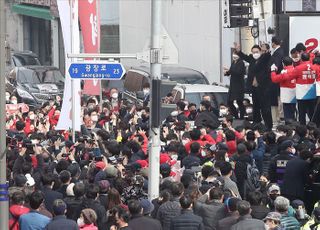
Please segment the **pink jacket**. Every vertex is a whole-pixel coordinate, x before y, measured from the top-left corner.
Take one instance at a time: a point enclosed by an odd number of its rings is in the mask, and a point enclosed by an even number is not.
[[[98,230],[98,226],[97,228],[94,224],[89,224],[91,225],[85,225],[82,227],[80,227],[80,230]]]

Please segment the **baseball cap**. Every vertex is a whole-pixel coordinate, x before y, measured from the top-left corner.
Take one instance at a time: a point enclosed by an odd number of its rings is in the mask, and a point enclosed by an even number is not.
[[[291,205],[294,209],[298,209],[299,207],[300,206],[305,207],[304,202],[301,200],[296,200],[292,201]]]
[[[103,169],[107,166],[106,165],[103,161],[99,161],[95,163],[97,169]]]
[[[277,212],[269,212],[265,218],[263,219],[264,221],[267,220],[272,220],[280,222],[281,216],[281,214]]]
[[[274,184],[270,186],[268,190],[269,195],[270,194],[275,192],[279,194],[280,194],[280,187],[276,184]]]

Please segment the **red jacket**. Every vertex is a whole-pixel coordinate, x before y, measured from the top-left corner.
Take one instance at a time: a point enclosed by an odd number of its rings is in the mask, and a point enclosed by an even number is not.
[[[312,68],[316,73],[316,90],[317,96],[320,96],[320,65],[316,64],[315,63],[312,67]]]
[[[9,230],[13,226],[12,230],[19,230],[19,217],[24,214],[29,213],[29,208],[25,207],[22,205],[13,205],[9,208],[10,214],[11,212],[12,217],[9,221]]]
[[[306,100],[313,99],[316,97],[316,93],[314,85],[316,76],[316,72],[311,68],[313,64],[309,61],[304,61],[299,65],[292,70],[282,74],[284,80],[289,80],[296,79],[296,98],[300,100]]]
[[[205,134],[207,135],[203,136],[198,140],[193,140],[185,144],[185,147],[188,153],[190,153],[190,147],[192,143],[197,142],[199,143],[201,147],[203,147],[207,144],[216,144],[216,142],[209,134]]]
[[[273,83],[280,83],[280,87],[291,88],[295,88],[296,86],[295,81],[290,80],[286,80],[283,74],[282,73],[278,74],[276,72],[272,72],[271,74],[271,78]],[[292,73],[294,71],[294,67],[292,66],[285,66],[284,69],[285,71],[283,73],[291,72]]]

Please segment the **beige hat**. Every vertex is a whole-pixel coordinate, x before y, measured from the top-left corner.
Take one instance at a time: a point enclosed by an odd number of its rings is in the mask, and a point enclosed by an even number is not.
[[[88,209],[90,208],[86,209],[83,209],[81,213],[82,213],[84,219],[84,223],[87,224],[91,224],[96,222],[97,218],[96,212],[92,209]]]

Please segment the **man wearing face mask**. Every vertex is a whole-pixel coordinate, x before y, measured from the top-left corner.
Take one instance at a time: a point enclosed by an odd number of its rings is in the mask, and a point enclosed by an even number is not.
[[[98,114],[95,110],[91,111],[89,113],[91,120],[91,129],[97,128],[102,129],[102,127],[98,122],[99,119]]]
[[[238,119],[238,118],[243,119],[244,117],[245,110],[242,101],[244,97],[245,88],[244,85],[244,76],[246,71],[244,63],[237,54],[237,53],[234,52],[232,56],[233,61],[229,69],[225,69],[225,73],[223,73],[227,76],[230,76],[230,85],[228,95],[228,105],[230,109],[233,116]],[[237,103],[239,108],[240,116],[239,118],[238,112],[234,105],[234,104],[235,99]]]
[[[290,55],[293,61],[293,65],[294,67],[298,66],[301,62],[301,58],[300,53],[296,50],[298,49],[295,48],[291,49],[290,54]]]
[[[254,45],[251,50],[252,53],[249,55],[244,54],[241,50],[239,45],[235,42],[235,49],[240,58],[249,63],[247,85],[247,89],[252,93],[253,107],[253,119],[254,123],[260,123],[262,119],[261,118],[261,114],[267,129],[271,130],[273,125],[272,122],[271,108],[270,93],[270,88],[271,84],[270,73],[269,65],[271,56],[269,52],[261,54],[261,49],[259,45]]]
[[[289,140],[284,140],[280,145],[280,153],[278,154],[271,160],[269,170],[269,179],[271,183],[276,183],[280,185],[283,183],[283,179],[286,169],[287,163],[294,158],[295,158],[295,149],[293,145],[293,141]]]
[[[12,95],[10,98],[10,103],[13,104],[18,104],[18,101],[16,96]]]
[[[120,106],[119,105],[119,93],[117,89],[116,88],[112,88],[111,90],[110,88],[110,98],[111,106],[113,111],[119,111]]]

